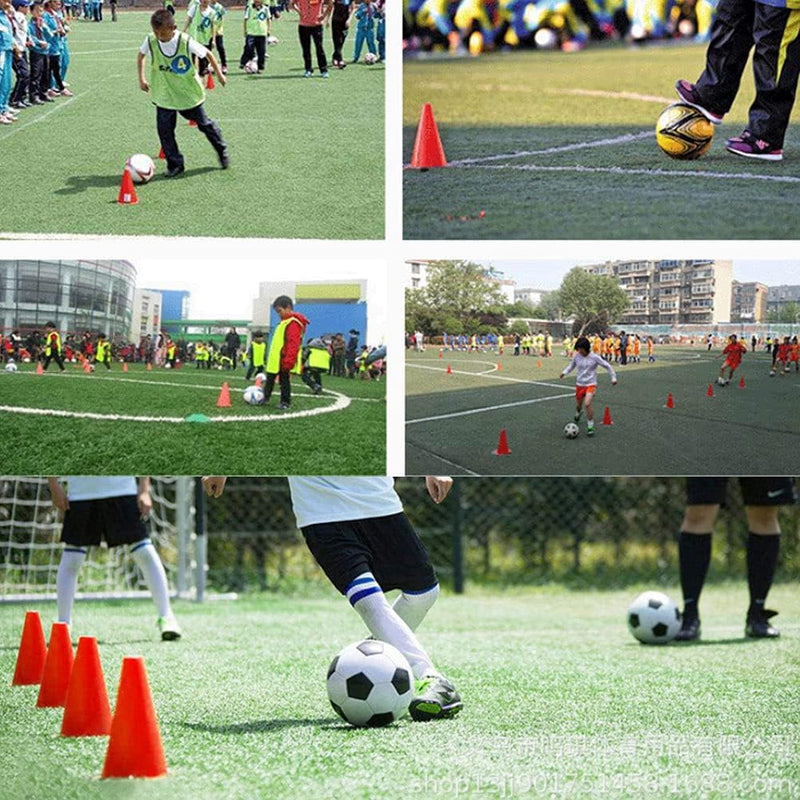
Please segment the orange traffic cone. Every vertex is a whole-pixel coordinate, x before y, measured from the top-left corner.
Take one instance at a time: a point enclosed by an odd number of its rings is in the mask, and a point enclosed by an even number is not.
[[[61,736],[90,736],[109,735],[111,728],[111,712],[97,644],[97,638],[83,636],[79,638],[77,651],[68,686],[61,730]]]
[[[151,371],[153,370],[153,366],[151,362],[148,362],[146,366],[146,371]]]
[[[67,623],[61,622],[54,622],[52,626],[37,703],[37,707],[63,707],[65,703],[69,679],[73,663],[73,652]]]
[[[537,360],[537,368],[541,368],[542,367],[542,363],[541,360]]]
[[[40,361],[38,362],[37,363],[36,374],[39,375],[43,375],[44,371],[42,363]]]
[[[191,127],[197,127],[197,125],[196,121],[190,119],[187,124]]]
[[[207,73],[206,84],[206,89],[211,90],[215,89],[215,84],[212,73],[210,71]]]
[[[668,395],[666,404],[666,408],[671,409],[675,408],[674,407],[674,401],[673,396],[671,392],[669,392]]]
[[[34,611],[26,611],[25,618],[13,679],[12,686],[21,685],[35,685],[41,682],[47,650],[41,622],[38,612]]]
[[[443,358],[443,350],[440,349],[439,351],[438,358]]]
[[[506,429],[502,429],[499,438],[498,447],[492,452],[496,455],[507,455],[511,453],[508,443],[507,438]]]
[[[446,370],[446,374],[450,375],[451,373],[452,375],[452,369],[450,364],[449,363]]]
[[[229,385],[227,381],[222,384],[222,386],[216,405],[221,408],[227,408],[232,406],[231,402]]]
[[[123,173],[117,202],[120,204],[138,204],[138,199],[130,171],[127,167],[123,171]]]
[[[128,364],[127,362],[123,362],[123,366],[122,369],[123,373],[128,373],[129,371]]]
[[[745,380],[743,376],[740,378],[739,387],[740,388],[745,388]]]
[[[496,370],[501,372],[502,366],[500,362],[497,362],[496,366]]]
[[[159,153],[158,155],[158,159],[162,160],[166,160],[166,156],[164,152],[163,147],[160,147]]]
[[[91,365],[88,359],[84,359],[83,366],[83,370],[85,374],[89,374],[91,371]]]
[[[707,396],[710,398],[714,397],[713,384],[709,384],[708,387],[707,392]]]
[[[430,168],[446,167],[447,163],[445,155],[430,103],[424,103],[414,145],[410,167],[424,171]]]
[[[147,678],[143,657],[124,657],[117,698],[103,770],[102,778],[126,778],[130,777],[153,778],[166,775],[167,769],[160,733]]]
[[[605,406],[604,416],[601,424],[605,426],[614,425],[611,418],[609,406]]]

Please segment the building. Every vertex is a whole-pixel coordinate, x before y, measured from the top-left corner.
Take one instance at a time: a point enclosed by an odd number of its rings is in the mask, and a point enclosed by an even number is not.
[[[412,289],[424,289],[427,285],[427,274],[430,261],[425,261],[415,260],[406,262],[406,271],[405,288]]]
[[[521,289],[515,289],[514,294],[514,302],[527,304],[534,308],[540,304],[545,296],[550,292],[548,290],[544,290],[529,288],[525,288]]]
[[[171,325],[166,323],[164,330],[171,334],[178,334],[178,328],[174,321],[185,320],[190,317],[190,292],[183,290],[156,290],[161,292],[163,300],[162,315],[162,319],[172,321]]]
[[[767,314],[767,299],[769,287],[759,282],[748,282],[744,283],[733,280],[732,285],[732,298],[731,321],[738,322],[765,322]]]
[[[769,287],[767,299],[767,313],[778,313],[787,305],[791,303],[800,305],[800,285],[778,285],[780,286]]]
[[[118,336],[128,337],[131,329],[136,273],[135,267],[127,261],[61,261],[7,260],[0,262],[0,329],[5,333],[17,329],[23,334],[34,331],[43,331],[46,323],[51,320],[61,332],[102,332],[111,337]]]
[[[629,306],[617,322],[620,326],[643,324],[694,324],[711,325],[730,321],[732,302],[732,262],[709,260],[649,260],[608,262],[580,267],[591,274],[611,276],[628,295]]]
[[[140,289],[136,288],[134,296],[132,319],[129,338],[132,343],[138,344],[142,338],[149,335],[155,341],[161,329],[163,308],[163,298],[161,292],[150,289]]]

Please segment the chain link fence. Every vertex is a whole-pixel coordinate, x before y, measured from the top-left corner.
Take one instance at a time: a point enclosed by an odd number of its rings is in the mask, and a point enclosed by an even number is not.
[[[676,541],[685,506],[685,480],[681,478],[591,478],[458,478],[449,498],[438,507],[429,499],[423,478],[397,478],[396,485],[409,517],[427,545],[442,582],[459,592],[470,584],[507,585],[558,582],[577,587],[614,588],[642,582],[657,584],[678,582]],[[219,591],[275,590],[288,591],[326,582],[295,528],[287,481],[283,478],[230,478],[222,499],[206,502],[209,587]],[[719,515],[714,540],[710,581],[744,576],[747,527],[738,481],[730,480],[726,504]],[[778,580],[800,580],[800,505],[780,510],[783,533]]]

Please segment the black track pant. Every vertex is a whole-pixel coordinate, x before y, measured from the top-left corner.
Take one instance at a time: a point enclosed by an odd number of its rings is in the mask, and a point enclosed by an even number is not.
[[[298,26],[299,36],[303,54],[304,64],[305,71],[312,71],[312,63],[311,44],[313,40],[315,46],[317,62],[320,72],[327,72],[327,61],[323,46],[323,30],[322,25],[312,26]]]
[[[194,108],[179,111],[157,107],[157,129],[161,145],[164,151],[168,169],[173,169],[184,165],[184,159],[179,150],[175,136],[175,130],[178,113],[184,118],[195,122],[198,128],[205,136],[220,156],[226,153],[226,144],[222,138],[221,132],[217,124],[207,116],[202,103]]]
[[[756,97],[750,109],[748,129],[756,138],[764,140],[776,147],[782,147],[794,100],[800,71],[800,11],[770,6],[753,0],[720,0],[712,27],[705,68],[696,85],[700,102],[713,112],[723,114],[730,110],[737,94],[750,51],[754,47],[753,62]]]
[[[54,360],[57,364],[62,372],[65,371],[65,368],[62,355],[54,352],[50,355],[46,355],[43,366],[43,370],[47,370],[51,360]]]
[[[343,61],[343,48],[347,37],[348,29],[346,25],[349,16],[348,7],[335,4],[331,20],[331,28],[333,44],[333,54],[332,59],[335,64]]]
[[[224,67],[227,68],[227,64],[226,53],[224,43],[224,35],[216,35],[214,41],[217,51],[219,55],[219,59],[220,67]]]
[[[27,95],[29,89],[30,77],[27,56],[24,54],[20,56],[14,55],[13,60],[13,69],[16,76],[16,83],[10,97],[10,103],[14,106],[27,99]]]
[[[255,54],[257,57],[257,69],[262,72],[265,64],[266,46],[266,36],[247,35],[245,38],[245,46],[240,61],[240,67],[244,68],[245,64],[251,60]]]
[[[278,375],[271,373],[267,373],[267,379],[264,388],[265,398],[265,402],[269,401],[277,378],[279,379],[280,389],[280,398],[281,402],[288,405],[291,401],[291,393],[290,372],[282,370]]]

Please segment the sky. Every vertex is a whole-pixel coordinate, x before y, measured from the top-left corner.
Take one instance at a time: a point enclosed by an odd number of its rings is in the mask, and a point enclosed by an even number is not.
[[[190,292],[190,316],[199,319],[252,319],[252,301],[258,296],[258,285],[263,282],[286,280],[328,280],[367,279],[367,293],[369,337],[376,342],[384,339],[386,331],[387,299],[385,262],[374,260],[305,260],[265,259],[228,259],[224,260],[180,259],[159,260],[147,259],[131,259],[137,271],[136,285],[140,288],[186,290]]]
[[[519,288],[529,288],[549,290],[558,288],[564,275],[575,265],[582,264],[597,263],[596,260],[557,260],[553,259],[532,261],[506,260],[483,260],[477,263],[493,266],[508,278],[516,280]],[[768,260],[762,261],[733,259],[733,279],[743,282],[758,281],[769,286],[784,284],[800,284],[800,261],[782,260]]]

